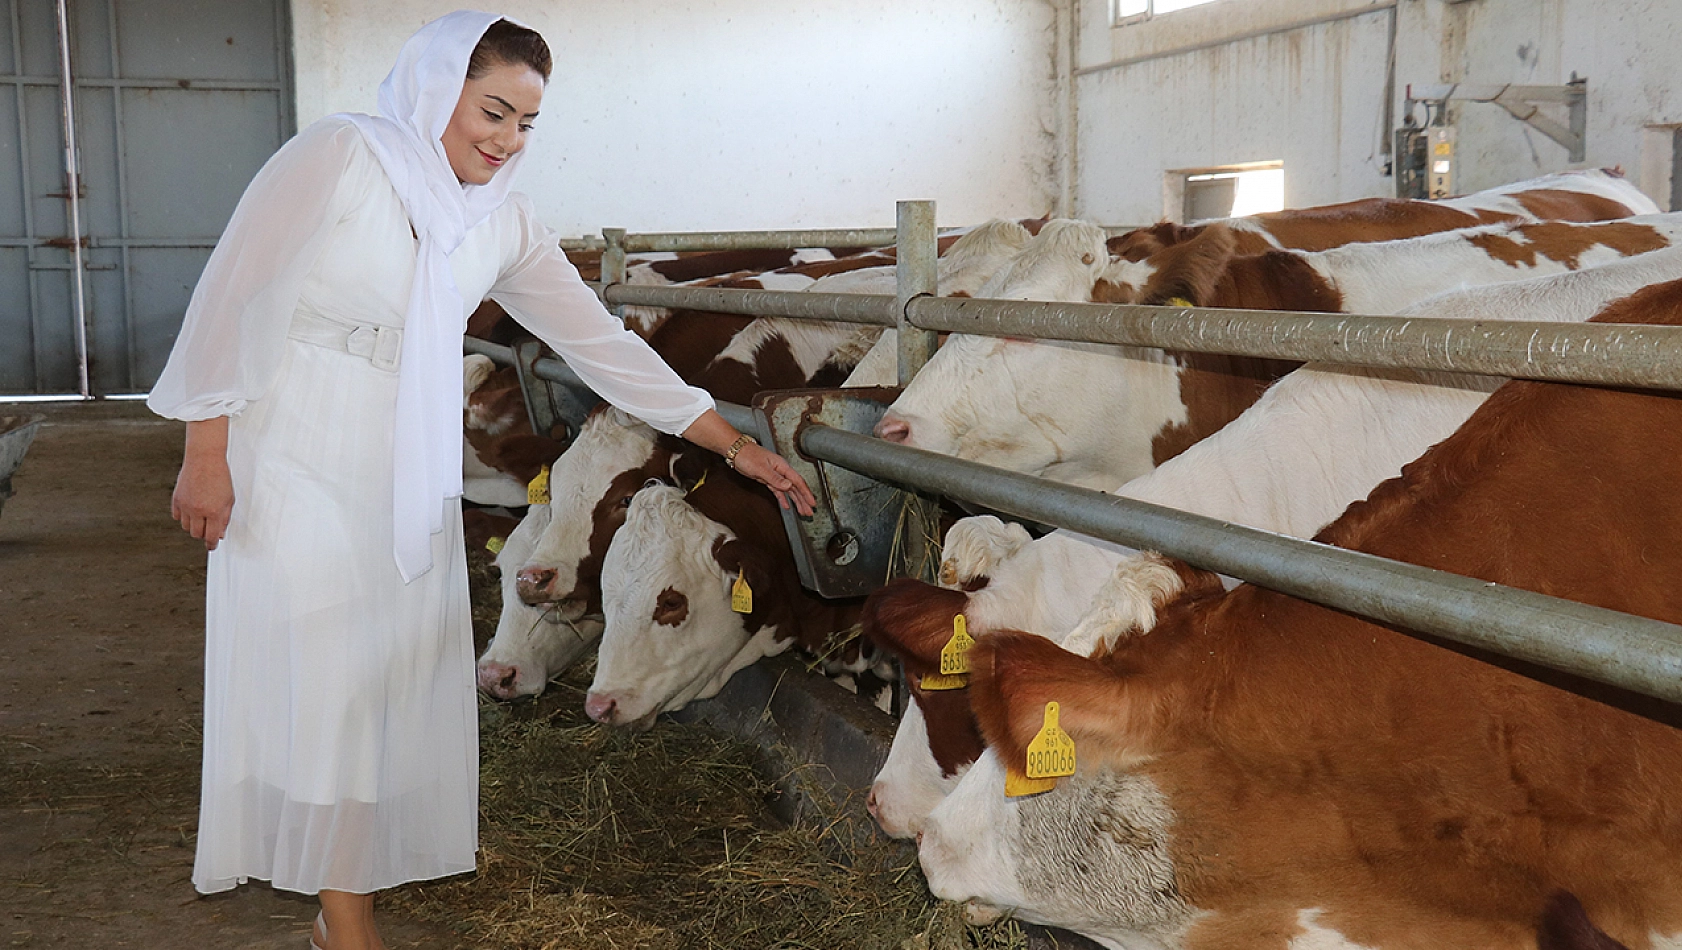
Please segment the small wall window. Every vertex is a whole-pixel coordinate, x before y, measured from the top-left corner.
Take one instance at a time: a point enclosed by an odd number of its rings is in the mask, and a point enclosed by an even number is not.
[[[1280,210],[1284,207],[1284,174],[1281,162],[1267,162],[1208,169],[1184,170],[1168,173],[1165,215],[1184,222],[1249,215]]]
[[[1111,0],[1111,22],[1115,25],[1142,21],[1151,17],[1211,2],[1214,0]]]

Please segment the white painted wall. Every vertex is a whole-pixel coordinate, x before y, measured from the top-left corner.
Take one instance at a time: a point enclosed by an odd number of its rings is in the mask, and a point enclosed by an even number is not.
[[[1646,127],[1682,123],[1682,75],[1674,51],[1682,47],[1682,2],[1675,0],[1470,0],[1460,3],[1424,0],[1379,0],[1223,0],[1128,26],[1110,27],[1107,0],[1079,0],[1076,66],[1075,207],[1083,217],[1114,223],[1151,221],[1163,216],[1165,171],[1283,159],[1287,206],[1306,206],[1394,193],[1393,181],[1382,174],[1381,135],[1393,16],[1396,122],[1406,83],[1564,84],[1574,72],[1589,79],[1588,151],[1583,167],[1621,166],[1662,204],[1668,205],[1670,138]],[[1460,104],[1450,114],[1459,131],[1458,187],[1468,191],[1572,167],[1565,149],[1489,104]]]
[[[544,33],[557,64],[519,188],[533,197],[546,223],[563,234],[591,233],[606,225],[647,231],[892,225],[896,199],[933,198],[942,224],[970,224],[994,216],[1030,216],[1050,212],[1059,195],[1058,115],[1057,18],[1049,0],[854,0],[779,4],[746,0],[504,0],[499,9]],[[420,24],[460,5],[449,0],[293,0],[299,126],[336,111],[372,111],[379,84],[404,39]]]

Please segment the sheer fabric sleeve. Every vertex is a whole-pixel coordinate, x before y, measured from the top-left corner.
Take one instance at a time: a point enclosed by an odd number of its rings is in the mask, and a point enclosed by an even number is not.
[[[528,198],[515,193],[510,199],[513,234],[506,238],[502,271],[488,295],[555,351],[592,389],[607,401],[665,433],[680,434],[715,404],[708,392],[688,385],[640,338],[605,309],[558,246],[555,235],[537,221]]]
[[[247,187],[196,285],[168,361],[146,404],[159,415],[189,421],[237,414],[268,390],[279,368],[290,323],[306,277],[316,263],[335,225],[351,208],[356,187],[354,170],[373,161],[355,126],[342,119],[326,119],[309,126],[276,152]]]

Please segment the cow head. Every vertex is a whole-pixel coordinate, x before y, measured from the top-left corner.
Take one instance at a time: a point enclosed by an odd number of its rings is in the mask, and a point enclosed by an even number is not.
[[[501,575],[502,607],[495,634],[478,663],[478,682],[480,690],[497,700],[513,700],[540,695],[551,677],[566,669],[592,646],[601,633],[601,623],[590,619],[567,621],[560,618],[558,609],[545,605],[533,606],[525,604],[516,593],[516,573],[550,522],[550,505],[531,505],[525,517],[509,535],[495,561]]]
[[[680,709],[690,701],[714,695],[734,672],[786,646],[776,642],[777,626],[763,623],[773,594],[769,566],[755,549],[741,542],[734,531],[695,510],[677,488],[653,484],[634,495],[624,525],[610,545],[602,569],[602,601],[606,623],[595,677],[586,700],[586,712],[599,723],[645,728],[659,712]],[[743,574],[754,593],[754,609],[746,614],[732,610],[732,586]]]
[[[1025,919],[1067,928],[1122,945],[1178,945],[1193,917],[1177,885],[1169,832],[1174,818],[1166,798],[1154,781],[1091,756],[1080,741],[1094,735],[1078,727],[1109,711],[1089,705],[1086,692],[1112,690],[1107,672],[1092,661],[1067,653],[1042,638],[1020,633],[993,635],[979,642],[972,656],[971,698],[979,710],[992,710],[983,722],[992,741],[996,718],[1008,723],[999,746],[988,748],[929,816],[919,837],[919,857],[932,892],[940,897],[1010,911]],[[1072,729],[1081,756],[1078,771],[1049,792],[1014,798],[1004,796],[1005,762],[1023,758],[1017,723],[1038,722],[1048,694],[1065,701],[1065,710],[1079,713]]]
[[[518,597],[529,604],[554,604],[563,618],[572,620],[601,610],[600,576],[602,561],[616,531],[622,526],[632,497],[651,479],[668,478],[675,443],[615,408],[601,408],[586,420],[577,439],[556,461],[550,474],[551,520],[518,573]]]

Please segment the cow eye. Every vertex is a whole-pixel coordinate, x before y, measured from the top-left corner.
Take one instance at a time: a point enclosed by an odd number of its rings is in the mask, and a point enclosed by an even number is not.
[[[627,494],[620,499],[618,503],[619,508],[627,509],[630,507],[634,494]]]

